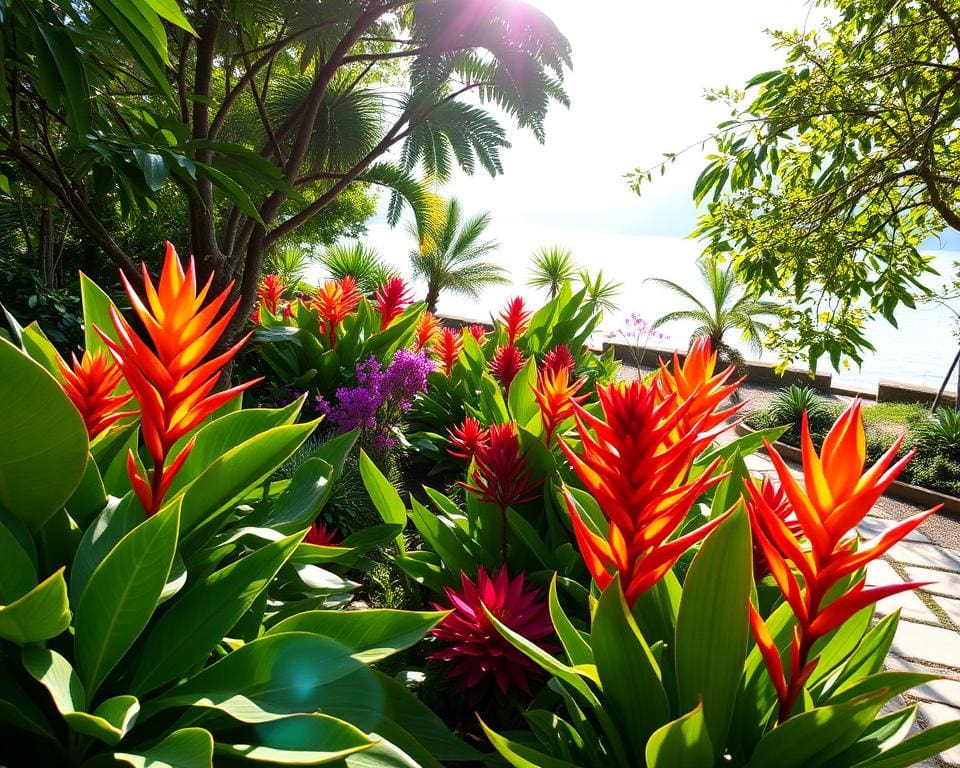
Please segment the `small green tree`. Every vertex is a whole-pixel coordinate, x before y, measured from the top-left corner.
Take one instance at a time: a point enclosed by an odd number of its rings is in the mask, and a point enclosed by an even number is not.
[[[418,248],[409,253],[413,274],[427,283],[426,303],[429,311],[434,312],[441,292],[446,291],[477,300],[485,288],[510,282],[503,267],[488,259],[500,246],[494,239],[483,239],[492,219],[488,211],[465,220],[460,202],[453,197],[447,202],[442,217],[429,225],[422,234],[413,223],[407,228],[418,244]]]
[[[331,245],[319,257],[320,263],[332,278],[339,279],[349,276],[355,280],[358,288],[362,293],[371,294],[388,279],[398,272],[384,261],[378,250],[359,241],[352,241]]]
[[[572,250],[558,245],[543,247],[532,255],[532,266],[527,284],[532,287],[546,289],[551,299],[555,298],[559,293],[563,285],[573,280],[577,275],[578,267],[574,261]]]

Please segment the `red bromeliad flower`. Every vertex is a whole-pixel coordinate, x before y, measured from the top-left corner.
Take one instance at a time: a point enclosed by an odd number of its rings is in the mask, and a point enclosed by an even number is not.
[[[303,541],[310,544],[321,546],[335,546],[338,537],[337,532],[333,527],[328,527],[324,522],[317,520],[312,525]]]
[[[261,323],[261,310],[259,305],[254,308],[251,314],[250,320],[253,324],[258,325]]]
[[[499,508],[501,519],[501,555],[505,563],[507,554],[507,531],[506,508],[532,500],[537,496],[537,489],[544,479],[532,480],[532,471],[528,466],[520,442],[516,423],[491,425],[488,431],[488,440],[484,443],[478,443],[474,453],[474,466],[471,477],[472,483],[460,482],[461,487],[478,495],[482,501],[494,504]]]
[[[353,277],[348,275],[339,280],[327,280],[318,289],[312,300],[324,322],[324,327],[328,335],[331,349],[336,345],[336,328],[343,320],[355,311],[362,297],[357,287]]]
[[[419,352],[432,343],[434,339],[439,331],[439,321],[431,312],[426,311],[417,323],[414,338],[415,350]]]
[[[402,278],[394,276],[389,278],[384,284],[377,289],[375,296],[378,312],[381,318],[381,330],[385,330],[412,302],[411,290]]]
[[[483,428],[479,421],[472,417],[466,417],[461,425],[455,426],[448,431],[450,441],[455,449],[447,451],[451,456],[468,461],[472,461],[480,447],[489,442],[489,431]]]
[[[732,366],[714,376],[718,356],[711,350],[711,342],[708,336],[699,336],[694,339],[683,363],[680,363],[678,354],[674,353],[672,372],[663,362],[654,379],[659,396],[664,399],[675,393],[678,404],[692,399],[692,404],[679,425],[680,433],[687,431],[695,424],[701,424],[701,429],[712,429],[737,412],[744,402],[720,411],[720,406],[737,388],[743,379],[726,384],[734,371]]]
[[[802,536],[802,528],[795,514],[782,486],[773,482],[766,474],[758,488],[748,489],[749,493],[759,495],[762,504],[771,511],[771,513],[780,519],[793,535]],[[755,580],[758,582],[770,573],[768,565],[759,541],[755,538],[752,545],[753,549],[753,563]]]
[[[531,313],[525,309],[524,300],[520,297],[516,297],[509,301],[505,308],[501,311],[500,316],[506,327],[508,338],[508,345],[513,345],[518,337],[523,334],[528,327]]]
[[[489,365],[490,371],[500,382],[508,393],[512,382],[523,368],[526,361],[520,350],[515,345],[511,344],[506,346],[501,346],[497,348]]]
[[[540,371],[549,370],[558,371],[561,369],[566,369],[572,373],[575,366],[575,361],[568,347],[563,344],[559,344],[545,354]]]
[[[577,404],[573,405],[583,452],[578,456],[561,438],[560,445],[578,476],[596,500],[609,524],[603,536],[589,529],[578,512],[573,499],[567,492],[566,501],[581,552],[597,585],[604,589],[618,571],[627,601],[631,606],[644,592],[654,585],[689,547],[702,539],[727,516],[721,516],[672,541],[671,537],[685,519],[697,497],[724,478],[713,474],[720,463],[719,458],[692,482],[685,483],[692,461],[721,430],[705,431],[697,423],[692,429],[678,434],[679,427],[694,403],[693,399],[677,405],[674,394],[661,402],[654,388],[636,380],[628,384],[616,383],[597,389],[604,418],[593,416]]]
[[[779,699],[779,723],[788,718],[806,681],[816,668],[819,658],[808,659],[814,643],[869,605],[891,595],[926,585],[924,581],[866,588],[866,577],[861,577],[842,595],[826,603],[827,593],[844,579],[878,558],[917,527],[939,507],[906,518],[858,549],[856,528],[912,456],[912,452],[898,461],[893,462],[904,437],[897,440],[872,468],[863,473],[866,455],[860,400],[855,400],[842,414],[825,439],[819,457],[811,441],[806,413],[801,425],[804,490],[774,448],[765,442],[785,493],[799,521],[801,533],[810,546],[801,545],[800,536],[779,517],[761,493],[748,484],[748,507],[754,536],[762,548],[770,570],[797,620],[789,648],[790,670],[785,672],[780,654],[762,617],[750,603],[751,626]]]
[[[539,406],[545,434],[545,442],[549,446],[555,430],[565,421],[574,415],[573,405],[583,401],[588,395],[576,395],[586,381],[582,378],[573,382],[569,382],[570,368],[562,367],[557,370],[545,367],[538,373],[537,384],[532,390]]]
[[[64,380],[62,387],[81,415],[87,430],[89,440],[93,441],[96,437],[122,418],[136,414],[137,410],[119,411],[121,407],[131,400],[133,392],[116,395],[112,394],[123,379],[123,374],[119,367],[101,351],[93,353],[85,352],[80,361],[73,353],[70,367],[57,356],[57,363]]]
[[[294,314],[294,304],[299,303],[297,300],[293,302],[287,302],[283,304],[282,311],[282,317],[284,320],[291,319]]]
[[[263,276],[257,290],[257,295],[261,305],[269,311],[274,316],[278,315],[280,311],[284,295],[286,291],[286,287],[282,281],[277,275],[272,274],[268,274]]]
[[[127,466],[134,490],[149,516],[158,511],[174,477],[192,449],[192,440],[167,464],[174,443],[193,429],[208,415],[259,379],[211,395],[220,377],[222,367],[233,357],[248,337],[242,339],[220,355],[203,362],[227,327],[237,307],[236,302],[217,318],[229,295],[232,283],[213,299],[206,300],[212,278],[198,291],[194,261],[191,257],[186,274],[172,245],[168,243],[159,284],[155,287],[145,266],[143,270],[145,300],[138,295],[122,273],[121,277],[132,305],[152,341],[152,348],[136,334],[124,318],[111,306],[110,314],[119,339],[115,342],[98,329],[124,375],[141,408],[141,430],[146,448],[154,463],[148,479],[139,471],[133,451],[129,451]]]
[[[553,629],[547,606],[538,590],[526,588],[523,573],[510,580],[505,564],[492,578],[480,565],[476,584],[461,572],[461,592],[447,587],[444,591],[454,610],[431,632],[437,639],[449,645],[430,657],[453,663],[446,675],[478,699],[485,685],[493,681],[503,696],[512,685],[530,694],[529,677],[540,674],[540,668],[516,649],[497,631],[484,611],[484,607],[502,623],[532,643],[553,635]],[[449,610],[444,606],[433,604],[439,610]]]
[[[467,329],[477,342],[478,346],[483,347],[487,340],[487,330],[483,325],[477,324],[469,324]]]
[[[454,366],[458,360],[463,350],[463,344],[462,331],[444,327],[439,338],[433,346],[433,355],[440,364],[444,375],[449,377]]]

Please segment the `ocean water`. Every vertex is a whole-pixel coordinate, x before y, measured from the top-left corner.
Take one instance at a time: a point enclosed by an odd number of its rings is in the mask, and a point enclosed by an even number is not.
[[[599,340],[614,335],[626,316],[636,312],[649,321],[682,306],[682,300],[670,291],[647,280],[653,277],[668,278],[705,300],[696,261],[702,249],[696,241],[680,238],[625,234],[581,228],[543,228],[530,224],[512,229],[495,259],[506,268],[513,284],[487,289],[479,302],[454,295],[441,295],[438,312],[480,320],[495,315],[508,299],[519,294],[535,305],[546,298],[544,293],[526,286],[532,253],[543,244],[560,243],[572,249],[577,262],[594,273],[601,269],[605,278],[621,282],[620,310],[604,318]],[[882,379],[938,388],[957,350],[956,323],[952,311],[938,304],[924,303],[915,310],[903,308],[898,315],[897,329],[880,317],[870,323],[865,336],[876,346],[876,353],[866,353],[861,367],[852,364],[833,374],[836,383],[869,391]],[[404,274],[409,275],[408,254],[412,244],[405,231],[374,222],[365,239]],[[935,267],[944,277],[930,280],[932,286],[943,282],[952,272],[954,260],[960,260],[960,252],[943,250],[932,252]],[[669,338],[661,346],[684,349],[689,341],[691,326],[679,322],[662,328]],[[823,359],[818,369],[829,372],[830,363]],[[425,285],[414,285],[419,297],[425,293]],[[947,389],[956,392],[956,373]],[[774,355],[762,354],[761,360],[775,361]],[[313,279],[323,275],[319,268],[310,274]],[[745,346],[742,350],[750,359],[755,357]]]

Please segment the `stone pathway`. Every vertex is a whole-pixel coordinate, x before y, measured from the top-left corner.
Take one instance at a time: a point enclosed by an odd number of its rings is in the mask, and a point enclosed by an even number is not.
[[[890,670],[930,673],[944,677],[912,690],[903,697],[906,703],[916,703],[918,712],[914,731],[960,718],[960,550],[935,543],[920,530],[915,530],[891,549],[883,558],[870,564],[867,570],[867,585],[884,585],[907,581],[934,582],[923,588],[886,598],[876,605],[877,619],[899,609],[901,613],[899,626],[885,666]],[[867,541],[895,524],[896,520],[872,515],[865,518],[858,530]],[[746,464],[754,475],[775,473],[772,463],[764,455],[754,454],[746,458]],[[960,747],[954,747],[923,766],[960,766]]]

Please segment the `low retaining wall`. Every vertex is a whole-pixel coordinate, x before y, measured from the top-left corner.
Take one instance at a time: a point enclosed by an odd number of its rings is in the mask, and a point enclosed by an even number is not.
[[[878,386],[877,401],[882,402],[918,403],[931,406],[936,397],[938,389],[914,386],[887,380],[881,380]],[[956,402],[956,394],[949,392],[945,392],[940,399],[940,404],[950,407],[954,407]]]
[[[941,512],[948,513],[952,515],[960,515],[960,498],[954,497],[904,482],[893,481],[883,495],[926,508],[942,505]],[[799,448],[778,441],[773,444],[776,449],[783,459],[798,464],[802,464],[802,456]],[[737,434],[742,436],[752,433],[754,430],[741,422],[736,425],[735,430]]]

